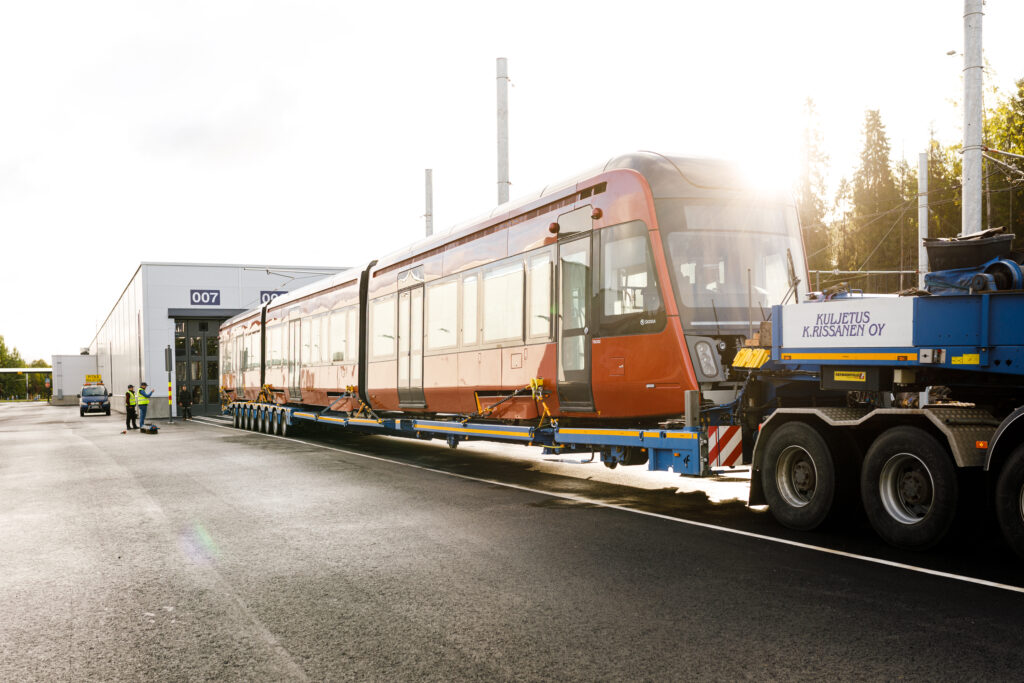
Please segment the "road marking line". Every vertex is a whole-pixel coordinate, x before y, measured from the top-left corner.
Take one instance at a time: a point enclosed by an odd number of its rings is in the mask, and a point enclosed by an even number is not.
[[[933,576],[1024,594],[1024,587],[1009,585],[986,580],[848,552],[786,539],[716,525],[612,504],[572,494],[541,490],[510,483],[460,474],[331,446],[304,441],[294,438],[236,429],[232,426],[201,422],[220,428],[274,438],[314,447],[449,476],[538,494],[646,516],[683,524],[781,544],[789,546]]]

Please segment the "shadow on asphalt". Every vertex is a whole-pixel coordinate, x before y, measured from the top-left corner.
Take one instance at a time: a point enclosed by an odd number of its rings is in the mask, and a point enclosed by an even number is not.
[[[602,466],[596,463],[582,465],[579,477],[540,471],[537,458],[515,456],[515,444],[508,445],[508,454],[496,455],[485,452],[448,448],[444,442],[356,434],[315,426],[288,436],[313,444],[324,445],[458,475],[550,493],[553,498],[528,503],[535,507],[558,509],[596,508],[604,504],[839,551],[1024,588],[1024,563],[1004,543],[993,521],[987,514],[963,523],[939,547],[923,552],[911,552],[889,547],[876,537],[862,511],[858,509],[825,531],[809,532],[793,531],[780,526],[764,508],[751,508],[739,501],[712,502],[704,492],[681,492],[673,488],[645,489],[593,480],[587,477],[588,468]],[[582,502],[558,497],[565,495],[586,498]],[[280,449],[272,440],[268,439],[267,448]],[[252,447],[251,434],[234,438],[243,438]]]

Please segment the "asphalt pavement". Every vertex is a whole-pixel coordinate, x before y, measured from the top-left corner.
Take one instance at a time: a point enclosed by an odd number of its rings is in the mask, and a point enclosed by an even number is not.
[[[779,531],[768,514],[659,483],[647,489],[624,485],[589,465],[539,463],[492,448],[452,451],[439,445],[394,439],[317,434],[289,440],[230,429],[214,419],[162,425],[159,435],[121,434],[124,420],[39,404],[0,405],[0,680],[381,680],[569,680],[592,681],[743,680],[1019,680],[1024,660],[1022,565],[990,537],[925,556],[890,555],[855,527],[832,538]],[[910,564],[1003,582],[987,585],[907,569]],[[775,541],[780,541],[838,547],[849,556]],[[976,548],[981,560],[963,557]]]

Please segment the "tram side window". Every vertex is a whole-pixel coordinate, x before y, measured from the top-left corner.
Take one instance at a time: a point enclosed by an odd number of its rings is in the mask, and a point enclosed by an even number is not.
[[[600,230],[600,288],[598,294],[599,327],[601,335],[619,335],[657,332],[664,329],[666,319],[664,305],[658,285],[647,227],[639,220]]]
[[[386,360],[395,357],[396,325],[396,300],[393,295],[370,302],[370,355],[373,360]]]
[[[358,361],[359,355],[359,335],[358,331],[359,319],[359,314],[357,308],[351,308],[348,313],[347,326],[347,340],[345,352],[347,358],[351,361]]]
[[[522,340],[523,334],[524,273],[522,261],[517,261],[500,265],[484,272],[483,303],[483,339],[484,343],[518,339]]]
[[[273,327],[268,327],[266,334],[267,338],[267,355],[266,362],[268,367],[279,366],[280,350],[280,337],[279,339],[280,326]]]
[[[323,358],[323,354],[324,316],[318,316],[311,319],[310,360],[310,364],[318,364],[322,362]]]
[[[231,374],[233,370],[231,360],[230,350],[231,348],[229,343],[221,344],[220,349],[220,361],[223,374]]]
[[[242,339],[242,358],[241,367],[242,371],[247,371],[250,367],[252,352],[251,354],[252,344],[252,338],[250,334],[246,334]]]
[[[253,332],[253,355],[252,357],[253,369],[258,369],[260,368],[262,352],[262,341],[260,332]]]
[[[339,310],[330,313],[330,358],[331,362],[343,362],[350,359],[347,353],[346,342],[347,344],[347,320],[350,314],[350,310]]]
[[[545,253],[531,256],[528,261],[529,275],[528,322],[527,335],[531,338],[550,338],[552,317],[551,296],[552,279],[551,274],[551,253]]]
[[[458,318],[458,280],[452,280],[428,286],[426,292],[426,350],[435,350],[455,347],[458,342],[457,330]]]
[[[301,320],[301,329],[300,333],[301,345],[300,357],[302,365],[307,365],[311,363],[311,319],[307,317]]]
[[[474,274],[463,278],[462,287],[462,346],[472,346],[478,343],[478,276]]]

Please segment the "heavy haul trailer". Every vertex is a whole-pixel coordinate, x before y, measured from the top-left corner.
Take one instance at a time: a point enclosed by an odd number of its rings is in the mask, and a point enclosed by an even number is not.
[[[857,492],[874,530],[891,545],[921,550],[941,541],[965,503],[968,488],[983,486],[1007,541],[1024,557],[1024,291],[1009,291],[947,296],[923,296],[822,300],[772,308],[770,331],[764,330],[765,347],[770,337],[770,361],[750,363],[745,403],[750,421],[764,417],[753,456],[750,504],[768,504],[778,522],[795,529],[814,529],[856,502]]]
[[[425,439],[443,439],[452,449],[465,440],[489,441],[541,446],[547,454],[597,453],[605,464],[613,468],[619,464],[647,464],[649,469],[699,476],[708,473],[706,430],[696,425],[659,425],[644,429],[585,427],[560,427],[557,420],[534,426],[452,420],[434,420],[409,417],[378,416],[371,410],[360,411],[354,416],[328,410],[313,411],[259,402],[235,402],[226,407],[236,427],[284,436],[297,427],[314,424],[345,428],[355,432]],[[697,420],[697,392],[689,392],[690,410],[683,422]],[[533,390],[540,401],[545,395],[542,384],[535,384]]]

